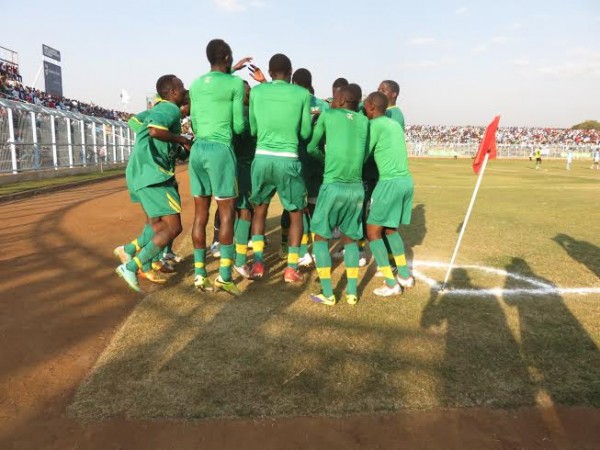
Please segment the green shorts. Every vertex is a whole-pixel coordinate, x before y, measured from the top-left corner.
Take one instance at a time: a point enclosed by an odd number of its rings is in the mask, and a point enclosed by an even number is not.
[[[380,180],[373,191],[369,215],[367,220],[367,224],[377,225],[389,228],[397,228],[401,224],[410,224],[412,210],[414,187],[413,180],[411,176],[386,180]]]
[[[129,180],[126,179],[127,183],[127,186],[131,202],[134,203],[140,203],[140,199],[138,193],[134,190],[129,181]]]
[[[252,205],[269,204],[276,191],[279,196],[284,209],[288,211],[294,211],[303,209],[307,206],[307,201],[305,184],[301,176],[301,163],[296,159],[283,157],[265,156],[256,156],[252,164],[251,176],[252,180],[252,194],[250,198]]]
[[[361,183],[328,183],[321,186],[311,224],[311,231],[325,238],[331,238],[333,229],[339,227],[341,233],[354,240],[362,239],[363,234],[361,217],[364,197],[364,189]]]
[[[222,143],[198,139],[194,143],[191,150],[189,161],[189,172],[191,192],[194,197],[199,196],[209,196],[214,195],[216,199],[226,199],[238,197],[237,182],[237,169],[236,158],[233,149],[229,146]]]
[[[252,161],[242,161],[238,159],[237,166],[237,175],[239,195],[238,196],[236,206],[237,209],[252,209],[252,206],[250,202],[250,197],[252,188],[251,173]]]
[[[181,213],[181,200],[173,178],[165,182],[145,187],[137,190],[136,192],[139,198],[143,208],[147,215],[151,218],[166,216]]]

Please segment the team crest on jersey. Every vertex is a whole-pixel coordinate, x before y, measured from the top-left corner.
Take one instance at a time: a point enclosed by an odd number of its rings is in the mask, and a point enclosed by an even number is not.
[[[206,77],[205,79],[205,83],[210,83],[212,79],[212,77]]]
[[[347,117],[349,120],[353,120],[354,116],[352,113],[347,113]]]

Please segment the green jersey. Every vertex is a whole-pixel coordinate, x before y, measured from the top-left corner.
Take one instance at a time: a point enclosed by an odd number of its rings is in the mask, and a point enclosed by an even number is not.
[[[403,130],[405,130],[405,121],[404,116],[399,107],[394,105],[395,106],[388,107],[385,114],[388,117],[396,121],[401,125]]]
[[[189,89],[191,106],[191,117],[192,125],[196,138],[222,143],[231,146],[233,133],[238,134],[243,133],[245,121],[243,113],[244,83],[240,78],[217,71],[213,71],[203,75],[193,82]]]
[[[249,118],[251,134],[257,137],[256,155],[297,158],[299,142],[310,138],[312,129],[311,118],[311,95],[307,89],[279,80],[262,84],[253,88],[251,92]]]
[[[251,136],[249,127],[246,127],[243,133],[234,136],[233,145],[238,165],[250,165],[254,157],[256,146],[256,139]],[[244,108],[246,119],[248,116],[248,108]]]
[[[410,176],[404,132],[400,124],[396,121],[385,116],[381,116],[370,121],[370,138],[369,149],[373,152],[375,161],[379,172],[379,180],[387,180],[397,178]]]
[[[325,161],[324,184],[338,182],[361,182],[363,165],[368,156],[369,122],[366,117],[356,112],[344,109],[330,109],[321,114],[318,120],[311,140],[308,147],[309,154],[317,159]],[[319,148],[325,139],[327,147],[324,154]]]
[[[179,107],[170,101],[161,101],[148,111],[142,126],[137,135],[133,151],[126,170],[127,178],[134,190],[167,181],[174,177],[171,143],[152,138],[150,134],[150,128],[167,130],[175,134],[179,134],[181,129],[181,117]]]
[[[146,110],[134,115],[131,116],[127,123],[129,127],[133,132],[137,134],[143,127],[144,122],[148,115],[150,110]]]

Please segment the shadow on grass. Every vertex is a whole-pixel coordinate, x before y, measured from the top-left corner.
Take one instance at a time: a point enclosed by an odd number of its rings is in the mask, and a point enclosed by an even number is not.
[[[519,347],[510,330],[498,299],[492,295],[481,296],[476,286],[472,284],[466,270],[458,268],[453,270],[449,284],[449,288],[474,289],[474,293],[470,296],[443,295],[436,289],[432,289],[429,300],[422,312],[421,326],[436,334],[445,334],[445,351],[439,367],[440,388],[438,394],[440,404],[447,407],[482,406],[501,407],[533,404],[533,390],[525,367],[519,353]]]
[[[548,396],[553,403],[572,405],[587,405],[600,406],[600,350],[567,306],[561,296],[556,294],[548,294],[542,297],[523,295],[507,297],[506,303],[518,311],[521,342],[521,352],[524,364],[528,369],[532,383],[538,392]],[[520,258],[513,258],[510,264],[506,267],[506,271],[549,284],[553,283],[536,275],[526,261]],[[513,278],[507,278],[505,289],[516,289],[525,287],[522,282]]]
[[[557,243],[575,260],[584,265],[600,279],[600,248],[588,242],[577,240],[570,236],[565,234],[558,234],[552,239]]]

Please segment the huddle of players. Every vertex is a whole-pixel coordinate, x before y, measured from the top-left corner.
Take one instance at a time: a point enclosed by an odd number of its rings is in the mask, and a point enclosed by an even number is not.
[[[149,221],[141,235],[130,243],[114,250],[123,263],[115,271],[135,290],[140,290],[136,274],[152,272],[152,263],[181,231],[180,200],[174,176],[174,160],[181,145],[190,153],[189,170],[195,213],[192,235],[194,249],[195,285],[201,291],[220,289],[235,295],[241,294],[232,279],[232,267],[244,277],[256,280],[265,276],[264,235],[268,206],[276,191],[289,218],[287,266],[284,272],[284,282],[297,283],[304,281],[298,266],[302,247],[306,253],[310,211],[306,197],[317,198],[310,224],[315,262],[322,289],[322,293],[310,295],[313,300],[328,305],[336,304],[331,281],[331,259],[328,242],[336,228],[342,233],[347,280],[346,301],[352,305],[358,303],[357,284],[360,253],[358,244],[366,234],[373,255],[385,280],[384,286],[373,291],[378,296],[396,295],[415,283],[407,266],[398,225],[410,223],[414,183],[408,169],[402,114],[394,104],[390,109],[386,90],[393,91],[390,96],[395,101],[399,89],[394,82],[386,81],[366,99],[360,113],[361,88],[354,83],[335,86],[330,108],[311,94],[310,72],[301,68],[294,74],[297,84],[292,84],[292,64],[287,56],[278,53],[269,60],[269,74],[272,79],[253,88],[232,73],[232,53],[228,44],[218,39],[210,41],[206,49],[211,71],[194,81],[189,89],[190,115],[195,141],[180,135],[181,106],[185,104],[185,92],[181,80],[172,75],[162,76],[157,83],[157,90],[162,100],[142,116],[138,115],[139,128],[134,149],[126,171],[128,188],[134,201],[140,201]],[[212,196],[218,202],[220,255],[219,274],[211,284],[206,269],[206,229]],[[252,267],[247,266],[248,235],[251,231],[254,256]],[[266,81],[258,68],[249,66],[255,80]],[[234,66],[234,70],[246,66],[247,58]]]

